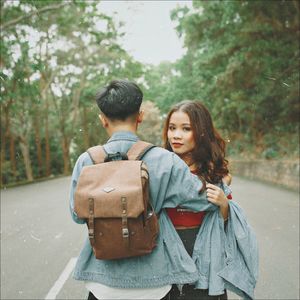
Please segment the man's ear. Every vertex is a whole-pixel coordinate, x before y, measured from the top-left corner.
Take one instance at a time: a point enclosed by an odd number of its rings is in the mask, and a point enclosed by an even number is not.
[[[141,110],[138,115],[137,119],[137,123],[141,123],[143,121],[144,117],[144,110]]]
[[[108,121],[106,117],[102,114],[99,114],[99,118],[103,127],[106,128],[108,127]]]

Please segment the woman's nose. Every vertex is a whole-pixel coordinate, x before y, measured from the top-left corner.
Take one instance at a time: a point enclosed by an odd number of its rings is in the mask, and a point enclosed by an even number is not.
[[[177,129],[174,133],[174,139],[180,139],[181,138],[181,134]]]

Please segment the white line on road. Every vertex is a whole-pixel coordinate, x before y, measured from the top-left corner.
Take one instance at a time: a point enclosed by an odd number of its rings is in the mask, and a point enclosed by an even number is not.
[[[74,257],[70,259],[70,260],[58,279],[48,293],[45,298],[45,300],[54,299],[56,299],[57,296],[63,286],[67,280],[70,274],[74,268],[77,260],[77,257]]]

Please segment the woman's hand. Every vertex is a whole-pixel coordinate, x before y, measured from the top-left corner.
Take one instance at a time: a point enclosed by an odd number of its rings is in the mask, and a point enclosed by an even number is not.
[[[210,202],[218,206],[228,206],[228,200],[223,191],[221,188],[215,185],[208,183],[206,184],[207,190],[207,197]]]
[[[228,200],[226,196],[221,188],[215,185],[208,183],[206,184],[207,190],[207,197],[210,202],[220,207],[220,210],[222,215],[224,219],[227,219],[228,217]]]

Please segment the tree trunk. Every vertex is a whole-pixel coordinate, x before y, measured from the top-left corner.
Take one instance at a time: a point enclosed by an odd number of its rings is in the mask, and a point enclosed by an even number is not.
[[[89,141],[89,137],[87,116],[87,110],[85,106],[83,109],[83,129],[84,137],[83,135],[84,141],[84,145],[85,149],[88,149],[89,147],[90,142]]]
[[[42,71],[41,76],[42,74],[42,78],[40,81],[40,85],[41,97],[45,103],[45,155],[45,162],[44,160],[45,166],[45,172],[46,176],[50,176],[51,174],[51,154],[50,147],[49,126],[49,109],[48,94],[47,92],[52,81],[54,76],[53,72],[49,74],[47,72],[43,73]],[[49,78],[48,82],[45,78]]]
[[[5,115],[5,119],[4,128],[1,128],[1,166],[4,163],[5,159],[6,142],[8,123],[7,109],[4,109]],[[1,112],[3,107],[1,104]],[[2,127],[2,123],[1,121],[1,125]]]
[[[7,139],[9,135],[9,128],[10,124],[9,115],[9,110],[10,102],[6,105],[1,105],[1,111],[4,110],[4,128],[2,128],[1,133],[1,165],[5,160],[5,155]],[[2,121],[1,124],[2,126]]]
[[[3,166],[5,159],[6,142],[6,124],[3,129],[2,127],[1,130],[1,146],[0,159],[1,166]],[[3,181],[2,172],[0,172],[1,186],[3,183]],[[1,112],[3,106],[1,104]],[[2,125],[2,120],[1,122],[1,127]]]
[[[33,181],[33,176],[31,164],[29,149],[29,146],[27,141],[24,137],[20,137],[20,146],[23,157],[25,167],[26,175],[28,181]]]
[[[1,166],[3,166],[5,159],[5,149],[6,143],[5,138],[5,134],[1,132],[1,163],[0,161]],[[1,185],[3,184],[3,180],[2,173],[1,171],[0,174]]]
[[[43,160],[41,143],[40,132],[40,124],[38,115],[37,115],[34,118],[33,127],[34,125],[35,140],[37,155],[38,173],[39,177],[43,175]],[[40,113],[37,110],[37,114]]]
[[[80,81],[78,89],[76,89],[73,95],[72,100],[73,112],[71,117],[72,118],[70,119],[74,121],[78,119],[77,118],[79,110],[79,104],[81,93],[85,85],[85,76],[83,71],[80,76]]]
[[[70,167],[69,147],[69,143],[67,137],[64,135],[63,134],[62,141],[63,159],[64,165],[64,169],[63,174],[65,175],[69,175]]]
[[[6,142],[6,138],[4,133],[2,131],[1,134],[1,164],[2,166],[5,160],[5,154]]]
[[[46,106],[45,123],[45,162],[46,172],[46,176],[50,176],[51,174],[51,160],[50,143],[49,135],[48,112],[48,101],[46,98]]]
[[[16,158],[15,143],[15,138],[11,132],[10,133],[10,159],[12,172],[14,177],[16,178],[17,176]]]

